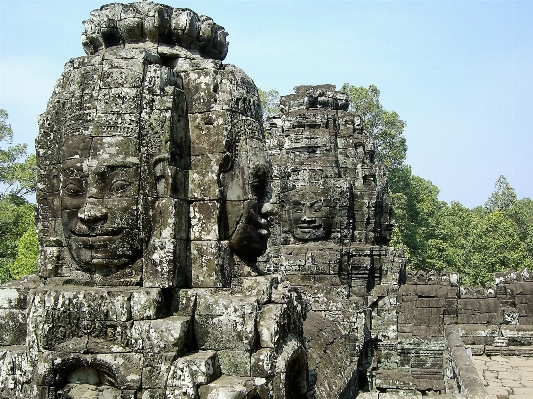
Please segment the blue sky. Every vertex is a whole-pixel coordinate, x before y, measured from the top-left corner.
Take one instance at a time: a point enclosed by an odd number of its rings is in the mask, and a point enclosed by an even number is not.
[[[407,123],[408,162],[414,173],[433,182],[441,190],[440,199],[448,202],[455,200],[469,207],[483,204],[493,191],[497,178],[503,173],[520,197],[533,197],[533,179],[530,174],[533,169],[533,1],[311,1],[166,1],[170,6],[191,8],[198,13],[208,15],[229,32],[229,53],[225,62],[235,64],[247,72],[261,89],[277,88],[281,94],[290,94],[295,85],[333,83],[339,87],[346,82],[355,85],[376,85],[381,91],[381,101],[386,109],[396,111]],[[84,55],[80,41],[83,20],[104,1],[20,1],[0,0],[0,108],[7,110],[17,141],[32,143],[37,134],[37,116],[43,112],[54,85],[68,59]]]

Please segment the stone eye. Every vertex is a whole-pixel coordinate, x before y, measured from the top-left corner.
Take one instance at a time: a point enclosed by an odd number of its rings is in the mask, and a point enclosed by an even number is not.
[[[317,212],[321,210],[322,208],[322,202],[318,202],[313,205],[313,211]]]
[[[303,211],[303,207],[300,205],[293,205],[293,210],[291,210],[295,213],[302,213]]]
[[[120,193],[125,191],[133,184],[129,181],[125,180],[116,180],[111,184],[110,188],[110,192],[115,193]]]
[[[70,182],[64,187],[64,191],[69,195],[75,196],[84,194],[84,190],[82,186],[78,184],[71,182]]]

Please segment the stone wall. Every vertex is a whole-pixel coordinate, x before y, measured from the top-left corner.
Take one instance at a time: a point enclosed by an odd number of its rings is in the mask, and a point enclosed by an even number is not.
[[[460,277],[457,273],[443,272],[407,272],[405,278],[397,291],[397,321],[398,331],[397,340],[390,341],[377,339],[374,344],[372,378],[375,389],[393,390],[401,387],[406,390],[429,391],[444,391],[448,389],[446,382],[449,374],[454,372],[449,366],[448,353],[451,349],[449,343],[445,339],[445,330],[447,326],[455,326],[455,333],[473,355],[512,355],[529,356],[533,355],[533,327],[530,323],[530,309],[533,309],[533,281],[530,270],[518,272],[496,273],[496,284],[492,286],[471,288],[460,285]]]

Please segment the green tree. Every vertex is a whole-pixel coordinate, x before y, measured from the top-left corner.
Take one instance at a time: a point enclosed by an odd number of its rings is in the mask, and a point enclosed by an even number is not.
[[[516,233],[513,221],[501,210],[496,210],[492,212],[482,211],[474,212],[472,237],[470,246],[467,251],[464,266],[461,271],[463,279],[468,285],[485,285],[493,280],[495,272],[511,270],[519,270],[525,267],[531,268],[532,264],[527,254],[525,246]]]
[[[509,210],[512,206],[516,204],[517,200],[517,196],[515,190],[509,183],[504,175],[501,175],[498,179],[495,185],[496,190],[492,193],[491,197],[487,200],[484,206],[487,210],[491,212],[497,210],[505,211]]]
[[[17,272],[13,273],[13,267],[18,251],[18,243],[20,239],[28,230],[35,229],[34,205],[27,202],[25,199],[13,194],[8,194],[0,198],[0,237],[2,237],[0,244],[0,273],[1,283],[16,277]]]
[[[267,91],[263,91],[262,89],[258,88],[258,92],[261,104],[262,113],[263,121],[268,117],[279,114],[280,113],[279,102],[280,97],[279,93],[276,89],[272,89]]]
[[[406,250],[409,267],[420,269],[444,269],[447,265],[446,258],[450,256],[447,249],[447,233],[443,228],[443,219],[446,203],[438,200],[439,189],[429,181],[418,176],[412,175],[410,167],[405,165],[392,171],[392,176],[390,176],[392,198],[394,202],[394,216],[396,224],[391,245],[398,247],[402,247]]]
[[[15,260],[10,270],[11,276],[16,279],[26,275],[34,273],[37,271],[38,252],[38,239],[35,226],[30,226],[27,231],[23,234],[17,242],[17,252]]]
[[[35,155],[26,155],[27,144],[19,144],[13,145],[13,132],[11,126],[7,123],[8,113],[4,110],[0,109],[0,144],[3,146],[0,149],[0,183],[5,184],[4,194],[13,194],[19,196],[24,196],[36,191],[36,164]]]
[[[23,262],[24,257],[28,258],[30,251],[37,252],[37,242],[30,236],[35,233],[35,206],[27,201],[24,196],[34,192],[36,188],[36,170],[35,155],[26,155],[26,144],[13,144],[13,131],[7,121],[8,113],[0,109],[0,183],[3,187],[3,191],[0,195],[0,284],[12,278],[20,277],[22,273],[34,271],[35,267]],[[20,259],[15,268],[16,258],[20,251]],[[19,242],[23,236],[23,241]]]
[[[533,201],[529,198],[522,198],[524,199],[517,200],[506,212],[514,223],[516,232],[520,240],[524,243],[529,259],[533,261]]]
[[[403,132],[406,126],[406,122],[400,119],[399,115],[394,111],[389,111],[385,110],[380,102],[380,91],[375,85],[371,85],[367,88],[360,86],[354,86],[346,83],[342,86],[341,90],[349,95],[351,100],[351,109],[362,117],[365,131],[372,137],[376,150],[376,161],[391,170],[402,166],[406,158],[407,148],[406,140]]]

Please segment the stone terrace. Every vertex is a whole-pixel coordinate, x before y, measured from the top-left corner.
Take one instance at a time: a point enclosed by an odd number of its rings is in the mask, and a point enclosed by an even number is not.
[[[529,357],[505,356],[473,356],[473,362],[478,374],[483,380],[491,399],[526,399],[533,398],[533,358]]]

